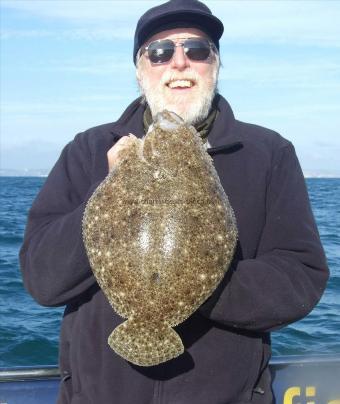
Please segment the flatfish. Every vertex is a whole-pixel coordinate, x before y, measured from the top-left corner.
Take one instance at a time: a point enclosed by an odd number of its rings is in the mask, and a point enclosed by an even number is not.
[[[185,351],[180,337],[172,327],[182,323],[211,295],[225,275],[233,256],[237,239],[237,228],[234,213],[218,177],[211,158],[208,154],[199,135],[193,127],[187,125],[174,113],[164,111],[159,114],[143,139],[135,139],[122,159],[97,188],[87,203],[84,213],[82,227],[84,244],[94,276],[115,312],[127,320],[118,326],[108,338],[109,345],[118,355],[139,366],[152,366],[175,358]]]

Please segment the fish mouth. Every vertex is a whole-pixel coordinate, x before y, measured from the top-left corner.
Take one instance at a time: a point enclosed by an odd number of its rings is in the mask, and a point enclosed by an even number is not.
[[[189,89],[196,85],[195,81],[194,81],[190,79],[174,79],[167,82],[166,81],[166,86],[171,89]]]

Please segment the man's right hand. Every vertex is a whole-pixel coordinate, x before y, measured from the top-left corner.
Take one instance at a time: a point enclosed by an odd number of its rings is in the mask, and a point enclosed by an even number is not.
[[[124,154],[127,148],[129,148],[133,142],[137,139],[135,135],[131,134],[130,134],[120,138],[108,151],[107,153],[109,172],[113,169],[116,164],[124,157]]]

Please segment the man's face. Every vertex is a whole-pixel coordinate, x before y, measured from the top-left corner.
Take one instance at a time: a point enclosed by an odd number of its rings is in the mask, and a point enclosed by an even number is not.
[[[168,62],[157,64],[152,63],[148,57],[147,52],[142,55],[137,62],[137,68],[136,73],[139,86],[142,94],[146,99],[150,107],[153,116],[165,109],[175,112],[185,120],[188,124],[194,124],[203,120],[208,114],[216,89],[219,66],[219,57],[211,50],[209,58],[203,61],[195,61],[191,60],[185,54],[182,46],[177,46],[173,56]],[[207,38],[206,34],[197,29],[189,28],[181,28],[164,31],[155,35],[148,40],[145,45],[157,40],[164,39],[170,39],[175,42],[183,42],[183,39],[200,37]]]

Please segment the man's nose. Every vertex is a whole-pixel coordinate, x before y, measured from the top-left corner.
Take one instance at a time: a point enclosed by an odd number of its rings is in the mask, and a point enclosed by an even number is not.
[[[188,58],[185,53],[184,50],[183,46],[176,46],[175,49],[173,57],[171,62],[171,66],[176,69],[181,71],[188,67],[189,67],[190,63]]]

